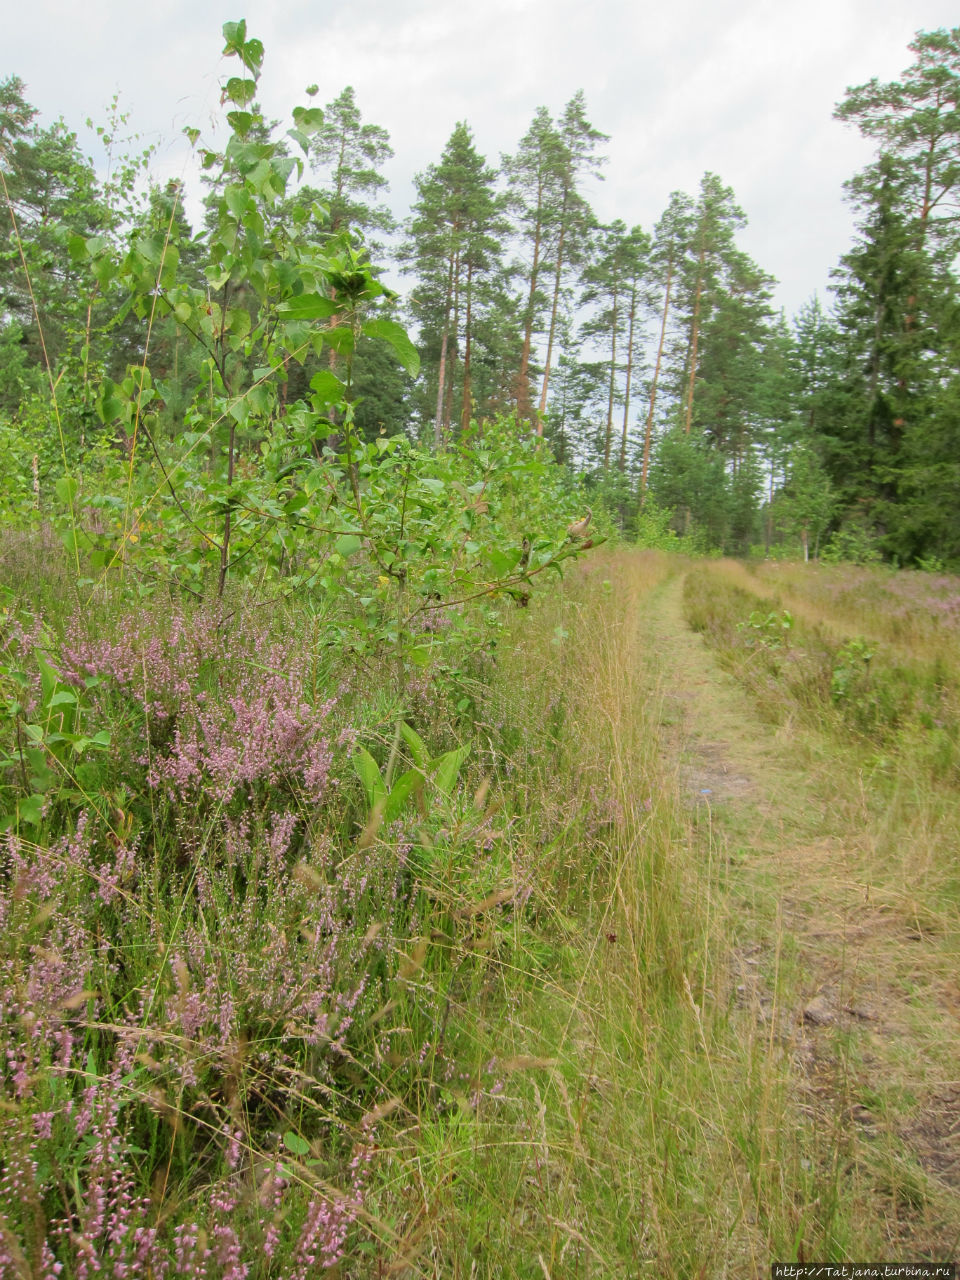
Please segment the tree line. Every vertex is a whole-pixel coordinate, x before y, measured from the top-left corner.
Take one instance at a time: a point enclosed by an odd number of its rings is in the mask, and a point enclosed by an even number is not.
[[[517,430],[545,437],[559,460],[582,473],[628,531],[656,517],[699,545],[740,553],[759,546],[815,553],[829,542],[837,554],[927,565],[960,561],[955,495],[960,489],[960,301],[958,297],[960,28],[918,33],[900,79],[850,87],[835,114],[877,144],[873,161],[845,185],[856,216],[856,239],[834,270],[828,306],[815,297],[790,318],[772,308],[773,280],[737,243],[746,218],[731,188],[709,171],[693,193],[674,192],[653,228],[599,220],[590,204],[594,180],[603,175],[605,136],[591,121],[582,92],[555,117],[541,106],[513,151],[491,164],[466,121],[456,124],[439,158],[416,177],[413,207],[401,222],[386,207],[384,167],[393,154],[387,129],[364,121],[352,87],[307,113],[308,131],[279,134],[252,104],[236,103],[248,143],[294,161],[298,143],[307,160],[296,190],[266,190],[269,213],[258,233],[280,245],[288,227],[331,247],[348,231],[377,276],[393,260],[407,284],[389,312],[414,331],[421,367],[414,378],[391,349],[365,336],[286,363],[280,401],[301,399],[320,375],[348,378],[358,427],[367,438],[404,432],[438,449],[496,417],[512,415]],[[99,246],[139,244],[146,272],[170,248],[209,298],[208,331],[225,339],[239,362],[257,308],[256,287],[234,296],[210,265],[227,258],[214,152],[201,152],[207,179],[204,226],[189,226],[179,183],[152,183],[149,152],[125,150],[117,109],[100,133],[111,159],[110,174],[100,178],[67,125],[42,126],[20,79],[0,82],[0,167],[9,214],[0,236],[0,412],[14,427],[55,384],[66,407],[60,427],[70,447],[85,447],[105,431],[103,378],[118,380],[143,358],[144,333],[124,293],[124,279],[103,269]],[[181,431],[197,352],[174,313],[152,325],[150,363],[159,387],[157,430]]]

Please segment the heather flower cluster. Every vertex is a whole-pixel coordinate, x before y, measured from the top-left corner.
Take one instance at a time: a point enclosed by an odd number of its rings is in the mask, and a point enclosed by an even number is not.
[[[82,691],[84,734],[106,728],[110,739],[89,780],[46,796],[42,828],[0,837],[0,1275],[156,1277],[243,1280],[250,1276],[303,1280],[343,1263],[363,1225],[375,1151],[369,1115],[391,1094],[430,1098],[436,1082],[463,1079],[448,1023],[451,984],[469,982],[469,966],[435,973],[422,947],[441,909],[432,858],[453,874],[455,901],[480,901],[502,889],[501,823],[467,805],[459,817],[446,797],[429,815],[413,806],[365,847],[355,839],[368,815],[349,760],[362,733],[347,717],[348,689],[323,678],[308,645],[283,640],[257,615],[225,619],[217,611],[147,608],[99,630],[78,618],[58,645],[39,621],[4,632],[7,658],[35,671],[38,646],[64,691]],[[431,682],[412,680],[408,705],[422,727],[441,713]],[[519,905],[530,891],[520,864],[509,867]],[[436,636],[456,631],[458,618],[437,613]]]
[[[307,806],[321,804],[336,781],[331,772],[337,743],[329,722],[336,698],[317,700],[307,692],[314,678],[302,654],[276,642],[264,625],[243,619],[227,627],[215,612],[199,612],[188,620],[179,612],[160,622],[149,615],[137,620],[116,639],[85,636],[76,624],[63,647],[63,677],[78,687],[94,676],[100,683],[92,695],[106,713],[118,695],[130,707],[133,732],[129,758],[145,770],[147,784],[174,804],[194,810],[201,803],[226,811],[235,801],[262,807],[277,787]]]

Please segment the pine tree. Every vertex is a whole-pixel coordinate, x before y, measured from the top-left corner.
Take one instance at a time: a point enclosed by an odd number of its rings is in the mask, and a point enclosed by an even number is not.
[[[592,126],[586,118],[583,91],[574,95],[565,108],[559,127],[559,147],[557,153],[559,180],[555,196],[555,208],[551,216],[555,237],[551,259],[552,286],[551,307],[539,408],[540,419],[546,413],[551,366],[559,318],[559,306],[566,272],[578,262],[588,231],[594,220],[591,209],[581,190],[584,179],[590,173],[597,174],[605,158],[595,155],[596,148],[608,138]]]
[[[502,274],[503,199],[494,192],[495,174],[476,150],[468,125],[457,124],[438,162],[416,178],[417,197],[408,226],[402,255],[406,270],[418,277],[410,302],[420,329],[426,363],[435,365],[436,393],[434,416],[434,447],[440,447],[453,419],[456,389],[455,366],[463,350],[459,390],[461,424],[465,424],[470,416],[475,345],[484,312],[496,294],[496,281]]]
[[[581,299],[583,306],[594,306],[598,309],[581,327],[583,337],[602,346],[609,354],[605,361],[607,390],[603,456],[603,469],[609,471],[613,449],[615,408],[622,406],[623,412],[617,468],[624,473],[626,466],[630,403],[639,341],[638,314],[644,301],[649,239],[639,226],[629,231],[623,222],[618,220],[596,232],[594,254],[584,272],[584,288]]]
[[[640,488],[641,504],[645,498],[648,480],[651,448],[660,374],[678,273],[691,239],[693,202],[684,193],[674,192],[664,213],[656,225],[650,259],[653,278],[662,290],[662,300],[658,342],[650,384],[647,413],[645,423]]]
[[[557,214],[562,200],[564,143],[546,107],[540,107],[514,156],[503,156],[502,167],[508,183],[508,206],[517,218],[517,236],[527,253],[517,272],[523,283],[522,344],[516,378],[515,400],[519,416],[526,421],[534,418],[531,400],[531,381],[534,334],[540,331],[542,314],[548,299],[543,288],[543,278],[553,252],[558,233]]]
[[[916,59],[898,81],[882,84],[875,78],[863,85],[848,89],[844,101],[835,109],[837,118],[855,124],[865,136],[875,138],[891,170],[895,167],[907,217],[914,223],[914,247],[922,250],[928,236],[937,241],[947,240],[955,245],[960,231],[960,209],[955,198],[960,188],[960,166],[956,163],[960,141],[960,27],[919,33],[909,47]]]
[[[395,228],[391,212],[376,200],[389,184],[381,171],[384,164],[394,156],[387,130],[375,124],[363,124],[353,87],[347,86],[340,95],[323,109],[323,124],[311,140],[310,159],[313,170],[326,178],[320,189],[320,198],[328,210],[328,233],[334,235],[346,227],[366,235],[372,231],[389,232]]]

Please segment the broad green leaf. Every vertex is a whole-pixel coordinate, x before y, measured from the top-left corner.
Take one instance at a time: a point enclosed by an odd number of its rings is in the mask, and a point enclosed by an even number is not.
[[[418,768],[412,768],[401,775],[395,782],[384,805],[383,814],[384,821],[388,823],[394,821],[401,813],[408,800],[412,798],[422,787],[425,781],[424,773]]]
[[[225,89],[226,97],[238,106],[243,107],[252,101],[256,95],[256,80],[237,77],[231,77],[227,82]]]
[[[79,489],[79,484],[76,478],[72,476],[66,475],[59,478],[54,486],[56,494],[59,500],[64,503],[71,506],[75,503]]]
[[[396,321],[385,318],[376,318],[365,323],[363,329],[364,335],[386,341],[392,349],[406,372],[412,377],[416,377],[419,371],[420,363],[419,353],[409,337],[404,327]]]
[[[225,22],[222,27],[222,33],[225,43],[224,56],[230,56],[236,54],[242,46],[246,38],[246,21],[242,19],[237,22]]]
[[[355,336],[352,328],[346,325],[339,325],[333,328],[323,329],[322,334],[323,341],[336,352],[347,355],[353,352],[355,344]]]
[[[236,218],[241,219],[253,206],[252,198],[244,187],[236,184],[231,184],[225,188],[223,197],[228,209]]]
[[[310,1153],[310,1144],[302,1137],[291,1130],[287,1130],[283,1136],[283,1141],[285,1148],[297,1156],[304,1156]]]
[[[18,814],[20,821],[28,825],[36,827],[40,826],[42,821],[42,809],[45,799],[43,795],[33,794],[21,800],[18,805]]]
[[[297,129],[307,134],[316,133],[323,125],[323,111],[318,107],[306,108],[297,106],[293,109],[292,116]]]
[[[61,689],[53,694],[46,705],[51,708],[61,705],[66,705],[75,706],[78,701],[78,695],[72,690]]]
[[[508,551],[502,551],[491,547],[487,552],[487,558],[497,577],[506,577],[510,575],[519,563],[522,553],[522,548],[513,548]]]
[[[326,319],[334,315],[338,309],[337,303],[326,295],[313,293],[298,296],[280,304],[278,310],[284,317],[296,320]]]
[[[349,557],[361,549],[362,545],[362,541],[360,537],[350,534],[346,534],[338,537],[335,544],[335,548],[338,553],[345,558]]]
[[[320,371],[311,378],[310,387],[314,393],[313,402],[315,407],[339,403],[346,395],[346,387],[339,377],[330,370],[326,369]]]
[[[430,764],[430,757],[428,749],[420,736],[404,721],[400,726],[400,733],[410,749],[411,754],[415,762],[421,770],[426,770]]]
[[[456,783],[463,764],[470,753],[471,747],[469,743],[442,755],[431,763],[431,772],[437,788],[445,795],[450,796]]]
[[[387,790],[377,763],[366,749],[358,748],[353,760],[355,770],[364,788],[368,808],[372,810],[377,803],[387,799]]]

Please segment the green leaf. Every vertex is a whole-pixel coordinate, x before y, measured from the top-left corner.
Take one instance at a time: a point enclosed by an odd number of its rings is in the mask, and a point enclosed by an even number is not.
[[[424,773],[416,767],[405,772],[396,780],[384,805],[383,814],[384,821],[388,823],[394,821],[401,813],[406,804],[422,787],[425,781]]]
[[[430,757],[428,749],[420,736],[404,721],[400,726],[400,733],[410,749],[411,754],[416,764],[423,770],[427,770],[430,764]]]
[[[249,133],[256,119],[255,115],[249,112],[239,111],[227,112],[227,120],[236,135],[242,138],[246,137]]]
[[[385,318],[376,318],[365,323],[363,329],[364,335],[385,341],[392,349],[406,372],[412,377],[416,377],[419,372],[420,362],[419,354],[403,326],[396,321]]]
[[[42,821],[42,809],[44,802],[44,795],[34,794],[21,800],[18,805],[18,814],[20,821],[30,826],[39,827]]]
[[[301,1136],[291,1130],[287,1130],[283,1136],[283,1141],[285,1148],[297,1156],[304,1156],[310,1153],[310,1144]]]
[[[322,406],[338,403],[346,397],[346,387],[339,377],[330,370],[320,370],[311,378],[310,387],[314,392],[313,403],[315,408]]]
[[[224,56],[232,56],[238,52],[246,38],[246,20],[241,20],[237,22],[225,22],[222,27],[222,32],[225,43]]]
[[[243,185],[231,184],[224,189],[223,198],[229,211],[239,220],[254,207],[253,200]]]
[[[491,547],[485,554],[497,577],[506,577],[510,575],[518,564],[522,555],[522,548],[514,548],[505,552]]]
[[[323,125],[323,111],[318,107],[306,108],[297,106],[293,109],[292,116],[297,129],[306,134],[312,134],[318,131]]]
[[[242,55],[243,59],[246,64],[255,74],[258,73],[262,65],[264,53],[264,48],[262,42],[258,39],[252,38],[243,44]]]
[[[355,771],[364,787],[368,808],[373,809],[376,804],[387,799],[387,790],[377,763],[366,749],[361,747],[357,749],[353,762]]]
[[[68,705],[75,706],[78,701],[78,695],[72,690],[61,689],[53,694],[46,705],[51,708],[61,705]]]
[[[64,475],[58,479],[54,487],[58,499],[69,506],[71,506],[75,503],[79,489],[79,484],[76,478],[68,475]]]
[[[472,746],[468,743],[443,755],[431,763],[431,772],[437,788],[446,796],[450,796],[456,783],[463,764],[470,752]]]
[[[280,304],[278,310],[284,317],[295,320],[328,319],[338,311],[337,302],[325,295],[312,293],[298,296]]]
[[[345,558],[349,557],[361,549],[362,545],[362,541],[360,537],[350,534],[346,534],[338,537],[335,544],[335,548],[338,553]]]
[[[236,77],[232,77],[227,82],[225,89],[226,98],[241,107],[245,106],[254,99],[256,92],[256,84],[255,80]]]

